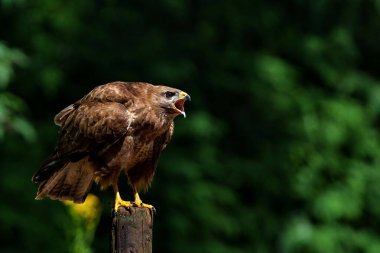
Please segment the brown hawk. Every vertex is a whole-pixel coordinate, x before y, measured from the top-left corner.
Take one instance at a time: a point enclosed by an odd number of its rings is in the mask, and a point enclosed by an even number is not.
[[[32,181],[39,184],[36,199],[48,198],[62,200],[71,200],[77,203],[83,203],[94,181],[100,185],[102,190],[112,185],[116,195],[115,204],[115,211],[121,205],[129,206],[133,205],[153,207],[142,203],[138,193],[142,188],[146,188],[150,185],[156,169],[161,152],[169,142],[173,133],[174,126],[173,121],[175,117],[181,114],[185,116],[184,107],[185,100],[190,100],[190,96],[181,90],[164,86],[156,86],[148,83],[130,82],[113,82],[96,87],[81,99],[65,108],[55,116],[54,121],[60,128],[58,143],[56,148],[33,177]],[[129,183],[134,192],[134,202],[125,201],[121,199],[117,184],[119,175],[122,170],[128,175]]]

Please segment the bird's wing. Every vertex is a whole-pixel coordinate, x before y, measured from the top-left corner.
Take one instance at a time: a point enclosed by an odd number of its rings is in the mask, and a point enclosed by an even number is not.
[[[87,195],[93,181],[95,167],[90,158],[92,153],[97,153],[111,146],[121,137],[125,134],[128,129],[128,122],[129,118],[124,105],[118,103],[108,102],[106,103],[94,102],[79,105],[68,115],[62,126],[57,147],[55,151],[45,162],[32,179],[35,183],[40,183],[36,199],[40,199],[48,195],[51,199],[72,200],[77,203],[82,203]]]
[[[44,162],[40,169],[33,178],[33,182],[41,182],[48,178],[53,173],[69,162],[76,162],[94,152],[100,152],[113,144],[127,133],[129,127],[134,118],[128,110],[123,104],[111,102],[92,102],[79,105],[75,105],[73,110],[67,115],[65,120],[62,124],[58,142],[55,152]]]
[[[79,105],[87,103],[102,102],[102,103],[109,102],[124,104],[127,108],[133,105],[134,97],[139,96],[141,92],[145,90],[148,86],[143,84],[137,83],[115,82],[102,85],[96,87],[81,99],[75,103],[70,105],[57,114],[54,119],[55,124],[59,126],[63,126],[70,115],[77,109]]]
[[[131,112],[122,104],[111,102],[102,103],[100,102],[93,102],[80,105],[67,118],[61,128],[57,150],[60,155],[69,154],[73,152],[89,152],[94,151],[94,148],[105,142],[109,143],[115,141],[127,132],[134,118]]]
[[[61,128],[57,150],[60,155],[70,154],[74,152],[83,152],[93,151],[94,146],[99,147],[101,143],[112,143],[126,133],[135,118],[133,112],[135,97],[141,95],[137,93],[144,90],[145,86],[133,83],[113,82],[95,88],[85,96],[77,102],[67,107],[57,114],[54,120],[56,124],[61,126]]]
[[[37,183],[44,181],[48,178],[56,171],[63,167],[69,162],[75,162],[80,160],[92,152],[99,152],[103,151],[116,142],[119,138],[125,134],[135,118],[132,112],[135,104],[136,98],[141,96],[141,93],[149,89],[151,85],[138,83],[111,82],[107,84],[98,86],[77,102],[67,107],[55,116],[54,121],[57,125],[61,127],[57,148],[43,164],[40,169],[33,177],[32,180]]]

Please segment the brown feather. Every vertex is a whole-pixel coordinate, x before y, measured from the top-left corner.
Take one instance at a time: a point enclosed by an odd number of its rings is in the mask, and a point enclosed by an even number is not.
[[[62,126],[71,113],[75,108],[73,104],[70,105],[64,109],[54,117],[54,123],[59,126]]]
[[[81,99],[64,109],[55,116],[54,121],[61,128],[56,150],[47,160],[33,178],[34,182],[39,183],[39,188],[36,199],[41,199],[46,196],[53,199],[70,200],[79,203],[84,201],[93,182],[99,183],[102,189],[112,185],[116,185],[120,173],[123,169],[128,175],[130,184],[135,191],[149,186],[151,182],[157,166],[160,153],[170,141],[174,127],[173,120],[179,114],[173,106],[181,91],[166,86],[156,86],[146,83],[137,83],[114,82],[96,87]],[[177,96],[173,99],[165,94],[169,91]]]
[[[88,160],[88,158],[81,160],[77,162],[71,163],[66,164],[63,168],[53,174],[47,181],[43,182],[40,186],[37,194],[36,199],[41,199],[47,196],[52,199],[67,200],[71,200],[77,203],[82,203],[85,199],[90,189],[93,182],[94,174],[94,167]]]

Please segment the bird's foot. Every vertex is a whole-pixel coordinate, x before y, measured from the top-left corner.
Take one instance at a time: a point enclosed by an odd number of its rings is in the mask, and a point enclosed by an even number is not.
[[[143,203],[140,199],[139,203],[138,201],[132,202],[133,203],[137,206],[139,207],[143,207],[151,209],[155,209],[154,206],[150,205],[151,204],[147,204]]]
[[[126,201],[122,200],[119,193],[116,194],[115,204],[114,209],[116,213],[118,209],[118,208],[122,206],[125,207],[142,207],[147,208],[153,211],[155,211],[155,209],[152,205],[146,204],[142,202],[138,195],[135,195],[135,201]]]
[[[152,210],[155,210],[154,206],[151,206],[153,205],[143,203],[138,194],[139,193],[135,193],[135,200],[134,202],[137,206],[142,207],[148,208]]]
[[[124,207],[137,207],[139,206],[135,203],[130,201],[125,201],[121,199],[116,199],[115,203],[114,210],[117,211],[119,207],[123,206]]]

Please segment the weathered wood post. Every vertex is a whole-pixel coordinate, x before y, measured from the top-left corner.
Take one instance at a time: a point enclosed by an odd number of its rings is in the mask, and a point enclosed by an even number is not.
[[[111,253],[152,253],[152,242],[153,214],[153,210],[148,208],[140,207],[127,207],[121,206],[117,210],[113,212],[112,226],[111,247]]]

